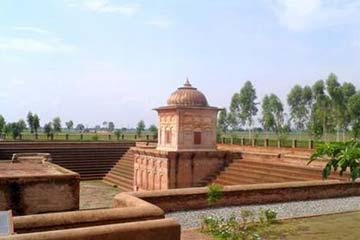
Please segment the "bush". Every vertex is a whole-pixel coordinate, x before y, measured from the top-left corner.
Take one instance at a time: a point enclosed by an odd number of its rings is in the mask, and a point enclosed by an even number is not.
[[[203,218],[202,223],[202,231],[207,233],[211,235],[215,238],[221,240],[254,240],[263,239],[261,238],[268,235],[272,233],[271,232],[269,226],[276,222],[277,213],[269,209],[263,210],[261,209],[257,214],[253,211],[245,210],[241,211],[239,219],[241,220],[240,222],[234,213],[227,219],[222,217],[212,216]],[[255,220],[257,217],[258,221]]]
[[[213,205],[214,204],[222,198],[223,194],[222,189],[223,191],[223,187],[220,185],[213,184],[209,186],[208,187],[207,200],[209,205]]]
[[[93,135],[92,137],[92,141],[99,141],[99,136],[97,135]]]
[[[324,179],[327,179],[330,174],[331,174],[332,170],[335,172],[340,168],[340,176],[349,169],[350,171],[351,177],[353,181],[360,177],[360,143],[353,141],[342,143],[332,143],[320,145],[315,152],[311,157],[311,159],[308,164],[317,159],[328,159],[328,162],[323,170],[322,174]]]

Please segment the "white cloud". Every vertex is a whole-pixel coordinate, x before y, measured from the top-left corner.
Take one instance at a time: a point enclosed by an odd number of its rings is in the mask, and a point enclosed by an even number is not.
[[[14,51],[18,52],[37,53],[72,53],[78,50],[76,47],[64,43],[58,39],[50,39],[42,40],[30,38],[0,38],[0,51]]]
[[[170,20],[164,17],[157,17],[159,18],[155,18],[145,23],[147,24],[160,29],[166,29],[170,27],[171,27],[172,23]]]
[[[141,5],[137,4],[124,4],[120,5],[112,4],[107,0],[69,0],[71,1],[67,1],[68,6],[73,7],[82,7],[94,12],[107,13],[113,13],[128,16],[132,16],[136,14],[139,10]]]
[[[346,1],[342,0],[331,0],[333,1],[325,0],[270,0],[271,6],[278,18],[280,23],[290,30],[297,31],[304,31],[339,25],[358,23],[360,22],[358,15],[360,8],[360,0],[350,0]]]
[[[48,31],[40,28],[35,27],[25,26],[15,26],[11,28],[12,30],[17,31],[28,32],[40,34],[52,34]]]

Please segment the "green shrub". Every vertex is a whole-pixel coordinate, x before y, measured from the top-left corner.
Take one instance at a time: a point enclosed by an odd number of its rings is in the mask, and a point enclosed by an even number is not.
[[[257,240],[270,235],[271,233],[270,225],[276,222],[277,213],[273,211],[268,209],[264,210],[261,209],[257,214],[253,211],[247,210],[242,210],[239,217],[233,214],[227,219],[223,217],[213,216],[203,218],[201,230],[211,235],[216,239],[223,240]],[[257,217],[258,221],[255,221]],[[240,219],[241,221],[237,220]]]
[[[322,174],[324,179],[327,179],[330,174],[331,174],[332,170],[335,172],[340,168],[340,176],[349,169],[350,171],[351,177],[353,181],[360,177],[360,143],[353,141],[342,143],[332,143],[320,145],[315,152],[311,157],[311,159],[308,164],[317,159],[328,159],[328,162],[324,168]]]
[[[207,200],[209,205],[213,205],[214,204],[222,198],[223,194],[223,187],[220,185],[213,184],[209,186],[208,187]]]

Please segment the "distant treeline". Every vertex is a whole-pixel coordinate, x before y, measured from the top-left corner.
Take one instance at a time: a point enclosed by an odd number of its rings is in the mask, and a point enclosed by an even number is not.
[[[359,138],[360,134],[360,93],[352,83],[346,82],[340,83],[336,75],[331,73],[326,80],[318,80],[311,86],[305,86],[295,85],[290,91],[287,96],[287,103],[289,107],[289,113],[285,113],[284,106],[279,97],[272,93],[265,96],[260,103],[258,100],[255,89],[250,81],[246,82],[239,92],[235,93],[231,100],[229,108],[224,110],[219,113],[218,124],[219,131],[223,133],[236,130],[247,129],[250,138],[252,138],[255,124],[255,116],[260,115],[259,122],[262,126],[256,128],[257,132],[262,131],[275,133],[280,137],[287,134],[292,131],[301,132],[305,132],[315,138],[325,137],[329,134],[336,134],[336,140],[345,139],[345,135],[350,132],[354,138]]]
[[[16,122],[6,122],[4,117],[0,114],[0,138],[4,138],[6,136],[11,136],[11,138],[15,140],[21,138],[23,134],[29,135],[30,134],[36,136],[34,139],[37,139],[39,133],[45,134],[48,139],[53,139],[55,135],[60,135],[61,132],[65,131],[68,133],[95,133],[106,132],[110,134],[115,134],[118,138],[122,135],[127,132],[133,132],[137,137],[141,137],[146,130],[153,136],[157,137],[157,128],[155,125],[151,125],[147,129],[144,120],[139,121],[135,129],[131,129],[123,128],[116,129],[114,122],[110,121],[104,121],[101,125],[97,125],[91,128],[85,127],[85,124],[79,123],[75,126],[72,120],[65,122],[65,129],[62,125],[61,117],[55,117],[51,122],[45,123],[41,128],[40,123],[40,119],[38,115],[31,112],[27,113],[26,121],[21,119]]]

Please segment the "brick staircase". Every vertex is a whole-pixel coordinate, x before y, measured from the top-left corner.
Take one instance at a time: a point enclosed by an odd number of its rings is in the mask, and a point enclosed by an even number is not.
[[[57,164],[80,174],[82,180],[93,180],[102,179],[126,152],[135,143],[50,143],[0,143],[0,159],[11,159],[13,153],[37,152],[46,153],[51,153],[53,163]]]
[[[116,164],[106,175],[103,180],[106,184],[107,183],[111,185],[115,185],[118,187],[123,191],[131,191],[133,190],[134,172],[134,153],[130,150],[128,150]]]
[[[318,167],[310,167],[306,165],[286,162],[280,159],[280,155],[271,153],[242,153],[242,159],[235,159],[225,170],[220,173],[214,181],[214,183],[224,185],[256,184],[267,183],[292,182],[293,181],[301,181],[322,180],[322,168]],[[347,176],[341,177],[337,175],[330,175],[329,179],[336,180],[347,181]]]

